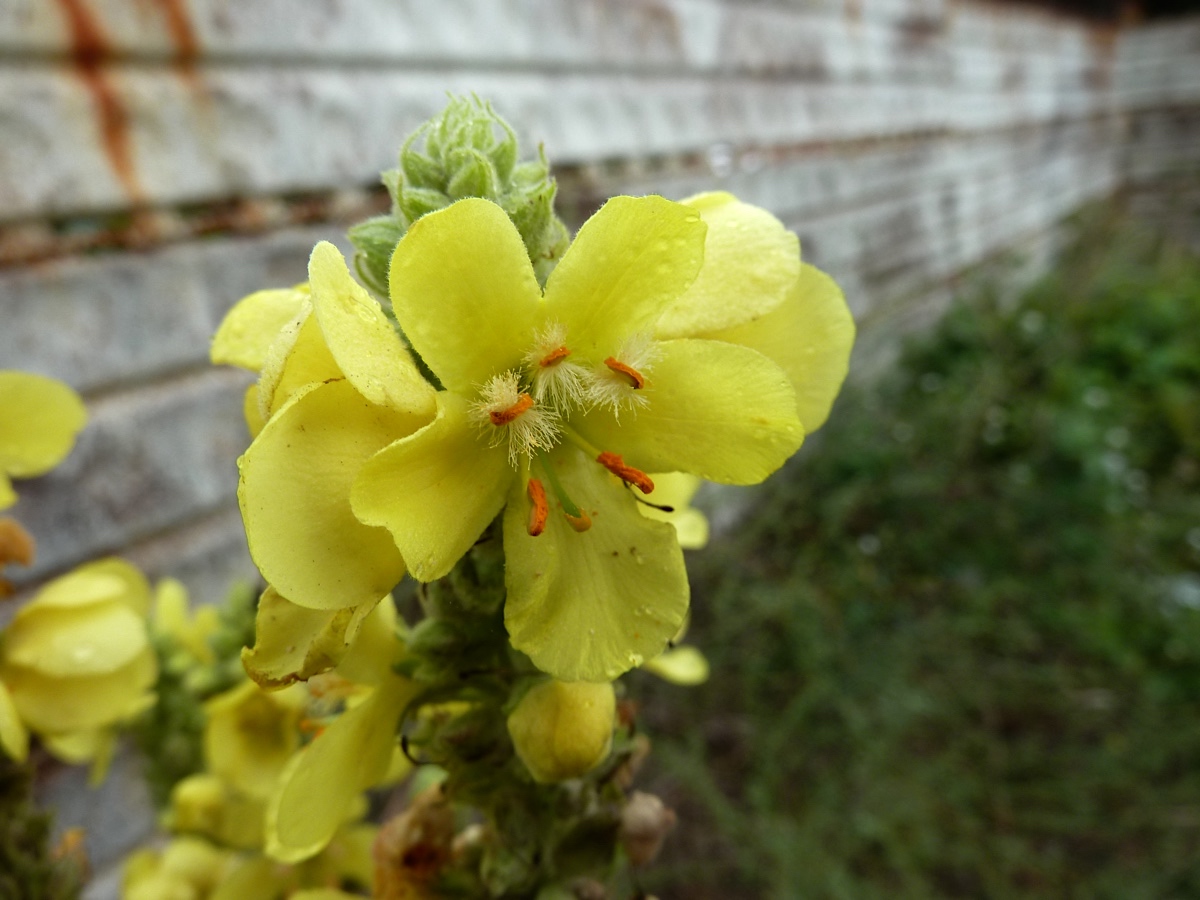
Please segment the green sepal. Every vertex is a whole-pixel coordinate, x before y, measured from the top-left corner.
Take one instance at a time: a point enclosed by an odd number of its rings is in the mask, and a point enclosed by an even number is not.
[[[347,234],[358,251],[355,260],[356,269],[359,276],[373,292],[386,296],[386,278],[380,281],[377,273],[386,273],[395,247],[405,232],[404,226],[393,215],[383,215],[370,218],[351,227]]]

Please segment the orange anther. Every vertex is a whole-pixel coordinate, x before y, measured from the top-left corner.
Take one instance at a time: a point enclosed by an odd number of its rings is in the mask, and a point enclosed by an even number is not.
[[[604,362],[609,369],[614,372],[625,376],[629,381],[632,388],[638,390],[642,389],[645,384],[645,379],[636,369],[611,357],[607,357]]]
[[[652,479],[642,471],[625,464],[621,456],[610,452],[601,452],[597,458],[597,462],[627,483],[633,484],[644,494],[649,494],[655,489]]]
[[[1,518],[0,523],[0,566],[11,563],[17,563],[23,566],[30,566],[34,560],[35,550],[35,543],[33,538],[16,520],[9,518]]]
[[[545,491],[541,481],[535,478],[531,478],[528,484],[527,491],[532,505],[528,525],[528,535],[537,536],[543,533],[548,516],[549,509]]]
[[[298,730],[305,734],[311,734],[314,738],[320,736],[325,730],[326,726],[322,721],[305,717],[300,720],[297,724]]]
[[[549,353],[539,361],[540,367],[547,368],[556,364],[571,355],[571,351],[565,346],[561,346]]]
[[[573,516],[564,512],[564,515],[570,525],[576,532],[583,533],[590,529],[592,522],[590,517],[587,512],[581,509],[579,516]]]
[[[533,397],[526,393],[520,393],[515,403],[506,409],[490,411],[489,418],[493,425],[498,426],[509,424],[534,405]]]

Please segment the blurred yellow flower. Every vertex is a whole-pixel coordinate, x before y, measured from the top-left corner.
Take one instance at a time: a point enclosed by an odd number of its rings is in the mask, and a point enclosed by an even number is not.
[[[122,882],[122,900],[201,900],[208,897],[213,889],[232,868],[234,861],[233,854],[198,838],[184,836],[173,839],[166,847],[159,851],[147,849],[138,851],[125,860]]]
[[[14,709],[21,724],[41,737],[51,751],[67,761],[77,763],[103,757],[110,750],[114,727],[138,714],[154,702],[152,690],[157,674],[156,658],[147,636],[146,617],[149,604],[149,587],[140,571],[122,560],[110,559],[85,565],[45,585],[35,597],[15,614],[0,643],[0,681],[6,686],[9,703],[0,698],[0,736],[7,733],[6,748],[13,742],[14,727],[4,708]]]
[[[305,713],[309,695],[300,684],[277,692],[268,692],[248,680],[206,702],[205,707],[207,718],[204,735],[204,750],[207,770],[249,796],[263,798],[269,796],[288,761],[301,745],[300,723]]]
[[[152,622],[152,631],[167,637],[196,663],[207,665],[214,661],[214,653],[208,641],[220,628],[220,615],[217,606],[206,605],[191,611],[186,589],[182,583],[172,578],[164,578],[155,585]]]
[[[165,822],[173,832],[202,836],[227,847],[247,849],[262,849],[264,833],[265,800],[242,792],[218,776],[205,772],[188,776],[176,784],[172,791]]]
[[[268,801],[266,824],[266,853],[275,860],[292,863],[311,858],[325,848],[346,820],[355,816],[363,790],[395,781],[407,774],[411,766],[398,747],[396,735],[400,717],[419,689],[413,682],[394,674],[393,666],[406,650],[396,631],[397,613],[390,597],[373,609],[362,623],[335,672],[327,676],[349,688],[346,709],[330,721],[313,740],[289,760]],[[318,678],[308,685],[314,693]]]
[[[75,437],[85,424],[87,417],[82,401],[74,391],[62,382],[34,374],[9,370],[0,370],[0,509],[5,509],[17,500],[9,478],[35,476],[45,473],[62,461],[73,445]]]

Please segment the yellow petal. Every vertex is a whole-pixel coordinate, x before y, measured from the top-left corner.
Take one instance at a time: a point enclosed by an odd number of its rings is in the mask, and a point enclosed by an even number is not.
[[[855,335],[855,325],[841,290],[830,277],[811,265],[804,265],[794,288],[779,308],[755,321],[704,335],[712,339],[740,344],[759,351],[773,360],[786,372],[796,392],[798,413],[805,430],[810,433],[824,423],[846,376]]]
[[[541,292],[522,239],[506,213],[497,204],[478,198],[467,198],[417,220],[397,246],[391,261],[389,284],[394,313],[412,346],[448,390],[467,393],[493,376],[516,366],[528,348],[540,309]]]
[[[351,486],[362,464],[376,451],[420,427],[424,421],[366,401],[349,382],[339,381],[313,387],[295,398],[269,422],[240,461],[239,499],[251,554],[267,581],[292,602],[314,609],[336,609],[376,601],[391,590],[404,574],[403,560],[387,532],[361,523],[350,510]]]
[[[69,677],[106,674],[118,670],[146,649],[148,641],[144,619],[127,606],[114,600],[77,608],[60,608],[28,605],[8,629],[3,647],[4,660],[9,664],[27,667],[47,676]]]
[[[591,516],[591,528],[578,534],[558,509],[553,510],[541,535],[528,535],[528,503],[519,483],[514,486],[504,518],[507,599],[505,605],[505,621],[512,645],[529,656],[538,668],[564,681],[609,681],[661,652],[681,626],[688,604],[688,584],[682,556],[672,528],[641,515],[633,498],[619,480],[575,449],[561,448],[549,456],[570,498]]]
[[[150,587],[145,577],[136,567],[119,558],[110,558],[83,565],[62,576],[47,583],[30,603],[18,611],[14,621],[41,609],[75,609],[99,603],[117,601],[127,606],[140,616],[146,616],[150,606]]]
[[[264,836],[265,799],[241,793],[220,777],[207,773],[201,773],[183,778],[172,788],[167,826],[174,832],[202,834],[225,846],[257,850],[262,848]]]
[[[445,576],[500,511],[513,476],[504,447],[488,447],[469,418],[467,402],[454,393],[438,393],[439,417],[424,429],[380,451],[363,466],[353,487],[352,504],[356,515],[365,523],[389,528],[413,576],[424,582]]]
[[[199,609],[192,616],[186,587],[174,578],[163,578],[155,587],[153,624],[155,632],[166,635],[200,663],[212,663],[213,651],[208,639],[219,629],[219,614],[214,606],[206,606]]]
[[[373,608],[356,631],[349,634],[350,644],[336,669],[338,674],[357,684],[379,684],[393,674],[392,668],[404,651],[404,644],[398,639],[397,630],[398,617],[394,601],[390,595]]]
[[[260,290],[243,298],[227,313],[213,338],[210,354],[211,363],[234,365],[257,372],[261,370],[271,345],[286,325],[300,314],[308,303],[309,289],[308,284],[301,284],[292,288]]]
[[[277,688],[308,679],[337,665],[347,653],[351,642],[363,621],[378,604],[379,600],[369,600],[358,606],[329,610],[316,610],[299,606],[281,597],[272,587],[268,587],[261,598],[256,615],[255,646],[242,650],[242,662],[247,673],[257,684],[266,689]]]
[[[252,682],[244,682],[204,703],[207,720],[204,735],[205,758],[208,770],[247,795],[260,798],[269,795],[285,765],[299,747],[300,737],[298,726],[306,701],[306,694],[301,686],[270,693],[264,691]]]
[[[799,447],[805,434],[796,414],[795,395],[785,373],[767,357],[747,348],[716,341],[686,339],[658,343],[658,353],[645,388],[646,406],[616,418],[605,410],[592,410],[577,426],[591,443],[603,450],[621,454],[627,463],[644,471],[684,471],[723,483],[754,485],[779,468]]]
[[[5,473],[0,470],[0,510],[4,510],[11,506],[16,502],[17,496],[12,486],[11,481]]]
[[[0,749],[11,759],[22,764],[28,756],[29,736],[5,683],[0,680]]]
[[[296,862],[313,856],[326,846],[344,820],[359,793],[380,781],[387,774],[396,740],[395,733],[400,715],[414,693],[415,687],[404,679],[391,678],[374,690],[368,699],[340,716],[289,763],[268,805],[266,854],[281,862]]]
[[[85,425],[87,418],[86,410],[79,396],[67,385],[54,379],[18,371],[0,370],[0,471],[12,476],[27,477],[45,473],[62,461],[70,450],[78,433]]]
[[[60,733],[101,728],[123,720],[139,711],[153,696],[150,692],[157,675],[157,664],[153,652],[148,649],[119,670],[105,675],[74,678],[54,678],[23,667],[7,666],[2,674],[18,712],[30,729],[42,733]]]
[[[43,742],[52,753],[61,760],[77,765],[82,764],[94,758],[103,751],[106,737],[111,738],[112,732],[102,729],[74,732],[53,736],[44,736]]]
[[[546,309],[548,318],[565,324],[570,348],[598,362],[615,353],[630,335],[652,332],[656,321],[691,286],[703,262],[705,226],[694,209],[654,196],[650,197],[613,197],[583,226],[546,284]]]
[[[264,363],[258,386],[258,418],[266,422],[294,396],[316,385],[345,377],[325,341],[318,322],[310,307],[306,307],[306,311],[297,319],[288,324],[272,346]]]
[[[251,856],[236,863],[230,873],[218,884],[207,900],[256,900],[260,898],[273,900],[284,896],[288,886],[294,879],[291,873],[283,869],[271,860],[260,856]]]
[[[690,646],[681,646],[667,651],[646,663],[643,668],[669,682],[683,686],[694,686],[706,682],[709,676],[709,663],[697,648]]]
[[[342,372],[367,400],[408,414],[430,417],[434,414],[434,390],[421,374],[376,300],[352,278],[340,251],[328,241],[316,244],[310,259],[309,273],[313,296],[313,307],[325,341]]]
[[[243,401],[243,414],[247,425],[247,429],[252,439],[256,437],[261,431],[265,423],[262,413],[259,397],[259,384],[252,384],[246,390]]]
[[[695,196],[682,202],[699,212],[708,227],[705,243],[704,265],[690,289],[669,308],[657,324],[656,334],[661,339],[696,336],[756,319],[778,307],[789,293],[800,273],[800,251],[798,239],[777,219],[766,210],[738,201],[731,193],[715,192]]]
[[[671,473],[655,473],[650,476],[655,486],[653,493],[653,505],[639,503],[639,511],[649,518],[670,523],[674,527],[680,546],[685,549],[701,549],[708,543],[709,525],[707,518],[701,511],[690,506],[690,502],[702,482],[700,478],[685,473],[675,472]],[[668,507],[669,511],[658,507]]]

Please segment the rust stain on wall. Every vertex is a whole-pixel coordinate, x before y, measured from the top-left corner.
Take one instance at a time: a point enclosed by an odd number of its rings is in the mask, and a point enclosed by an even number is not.
[[[168,33],[174,48],[174,61],[181,75],[190,82],[197,83],[196,64],[200,54],[200,46],[186,4],[186,0],[152,0],[154,6],[159,9],[165,20]]]
[[[104,62],[111,55],[108,42],[98,22],[82,0],[57,0],[67,23],[71,49],[70,56],[74,69],[90,93],[95,107],[100,138],[108,161],[133,203],[142,204],[145,195],[136,175],[130,129],[130,116],[121,99],[104,72]]]

